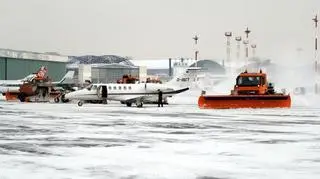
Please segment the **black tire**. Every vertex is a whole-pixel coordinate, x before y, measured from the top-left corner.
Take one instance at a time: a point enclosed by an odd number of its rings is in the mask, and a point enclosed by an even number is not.
[[[18,98],[20,101],[21,102],[25,102],[26,100],[26,98],[24,94],[23,93],[19,93],[21,94],[18,94]]]
[[[59,97],[55,97],[54,100],[55,103],[59,103],[60,100]]]
[[[132,103],[128,103],[130,102],[126,103],[127,108],[128,107],[131,107],[132,105]]]
[[[108,104],[108,103],[107,99],[103,99],[102,102],[102,104]]]
[[[69,101],[70,100],[65,98],[65,94],[64,93],[61,97],[61,101],[64,103],[68,103]]]
[[[80,102],[79,100],[78,105],[80,108],[83,104],[83,102],[81,101]]]

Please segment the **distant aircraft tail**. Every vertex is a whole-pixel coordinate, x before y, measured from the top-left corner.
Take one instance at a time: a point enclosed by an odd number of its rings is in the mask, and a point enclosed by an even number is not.
[[[178,75],[168,82],[167,83],[168,85],[173,86],[184,88],[188,87],[192,89],[193,88],[198,88],[202,89],[212,87],[223,81],[227,79],[227,76],[223,74],[224,75],[212,75],[203,71],[200,67],[190,67],[182,74]]]
[[[193,83],[196,83],[197,81],[197,75],[200,73],[201,69],[200,67],[188,67],[185,72],[182,74],[176,76],[171,80],[166,83],[167,84],[171,86],[181,87],[183,88],[187,87],[191,87]]]
[[[68,71],[65,75],[61,80],[56,83],[59,84],[67,84],[74,83],[73,79],[74,75],[75,72],[73,71]]]

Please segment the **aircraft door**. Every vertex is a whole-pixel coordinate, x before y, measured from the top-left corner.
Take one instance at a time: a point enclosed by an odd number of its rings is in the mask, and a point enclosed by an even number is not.
[[[107,86],[103,85],[101,86],[99,86],[97,90],[98,97],[101,98],[107,98],[108,97],[108,93]]]

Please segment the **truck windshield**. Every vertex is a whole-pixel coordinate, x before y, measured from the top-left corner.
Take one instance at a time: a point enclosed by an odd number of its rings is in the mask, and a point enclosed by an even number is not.
[[[237,85],[240,86],[256,86],[261,84],[261,77],[259,76],[241,76],[237,78]]]

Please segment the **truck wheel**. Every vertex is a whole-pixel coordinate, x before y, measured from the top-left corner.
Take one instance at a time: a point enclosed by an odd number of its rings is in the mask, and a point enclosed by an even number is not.
[[[130,102],[126,103],[127,108],[128,107],[131,107],[132,105],[132,103],[128,103]]]

